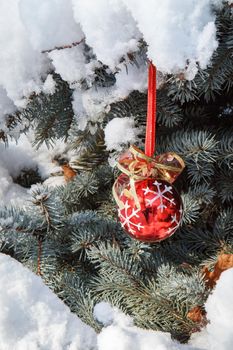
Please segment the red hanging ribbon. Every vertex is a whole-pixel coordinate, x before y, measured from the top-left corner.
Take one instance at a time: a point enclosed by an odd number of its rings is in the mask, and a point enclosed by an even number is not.
[[[156,122],[156,68],[150,60],[148,72],[148,89],[147,110],[147,120],[146,131],[145,148],[145,152],[146,156],[151,157],[153,157],[155,150],[155,144]]]

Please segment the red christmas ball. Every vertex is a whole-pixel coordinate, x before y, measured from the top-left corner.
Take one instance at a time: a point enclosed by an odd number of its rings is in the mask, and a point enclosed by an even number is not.
[[[182,201],[179,194],[171,184],[165,181],[151,178],[134,182],[134,188],[132,192],[132,184],[129,183],[129,178],[123,174],[118,179],[121,192],[119,195],[119,200],[124,204],[124,208],[119,208],[118,213],[123,228],[133,237],[142,241],[154,242],[163,240],[171,236],[179,226],[182,216]]]

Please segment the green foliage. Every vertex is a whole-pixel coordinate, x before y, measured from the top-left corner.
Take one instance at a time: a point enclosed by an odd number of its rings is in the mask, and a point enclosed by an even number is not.
[[[31,124],[35,126],[35,139],[34,143],[38,148],[44,141],[47,146],[51,146],[56,139],[67,139],[68,134],[74,115],[72,107],[72,91],[69,87],[67,82],[63,81],[59,75],[53,73],[53,78],[56,84],[55,91],[53,94],[47,94],[42,92],[38,95],[35,94],[31,96],[26,108],[21,114],[21,117],[28,119]]]
[[[95,69],[93,73],[89,78],[90,79],[82,79],[80,83],[82,90],[86,90],[94,86],[96,89],[101,88],[108,88],[114,85],[116,81],[115,74],[112,73],[110,69],[106,65],[102,65],[99,63],[97,67]]]
[[[17,139],[21,133],[25,132],[24,133],[28,130],[29,124],[27,119],[25,118],[24,118],[18,111],[14,113],[9,115],[5,115],[4,118],[2,116],[1,124],[2,130],[0,127],[0,142],[1,142],[5,143],[6,147],[8,144],[9,138],[13,138]]]
[[[104,139],[104,133],[102,129],[99,124],[93,126],[91,121],[83,131],[79,129],[78,125],[73,124],[69,132],[69,138],[67,146],[67,151],[72,150],[77,155],[75,159],[70,163],[72,167],[78,170],[92,170],[96,166],[102,163],[107,160],[108,152],[107,154]]]

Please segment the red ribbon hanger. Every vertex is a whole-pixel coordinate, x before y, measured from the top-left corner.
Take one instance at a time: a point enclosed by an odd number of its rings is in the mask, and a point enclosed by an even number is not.
[[[150,60],[148,71],[148,88],[147,109],[147,119],[146,128],[145,149],[145,154],[150,157],[153,157],[155,150],[155,145],[156,123],[156,68]]]

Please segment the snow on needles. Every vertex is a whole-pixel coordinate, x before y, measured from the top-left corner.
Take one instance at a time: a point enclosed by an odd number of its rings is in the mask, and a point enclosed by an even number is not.
[[[207,316],[210,322],[202,332],[196,333],[187,346],[172,340],[170,334],[156,331],[141,329],[135,326],[132,319],[114,307],[105,302],[98,303],[94,309],[94,316],[104,327],[98,335],[91,327],[84,324],[76,315],[71,313],[69,309],[49,288],[45,286],[40,278],[24,267],[19,262],[4,254],[0,254],[0,350],[7,350],[55,350],[143,350],[152,350],[156,349],[167,350],[233,350],[233,332],[232,328],[233,308],[231,301],[233,285],[233,269],[223,272],[215,289],[208,299],[206,304]]]
[[[5,144],[0,144],[0,176],[1,180],[0,193],[0,206],[8,205],[21,206],[27,206],[29,198],[28,189],[25,188],[15,183],[15,179],[19,176],[22,170],[37,169],[42,180],[48,178],[46,181],[46,185],[50,187],[63,184],[64,179],[62,176],[56,177],[49,177],[52,172],[55,172],[61,169],[51,162],[55,154],[62,153],[65,147],[64,141],[57,141],[54,145],[54,149],[47,149],[46,145],[44,145],[38,150],[32,148],[31,139],[33,139],[33,132],[31,131],[26,135],[22,134],[18,140],[17,144],[13,141],[9,140],[9,147],[5,147]],[[51,91],[53,87],[53,81],[47,81],[47,89]]]
[[[25,107],[25,98],[33,92],[39,93],[43,87],[43,81],[53,65],[55,69],[68,82],[84,77],[86,69],[83,54],[83,45],[69,51],[58,50],[48,54],[43,52],[59,46],[69,45],[84,38],[89,46],[93,49],[96,59],[107,65],[115,72],[123,67],[120,62],[123,55],[127,58],[127,53],[138,51],[141,39],[145,40],[148,46],[148,57],[153,60],[160,70],[164,72],[172,72],[185,68],[188,60],[193,67],[197,60],[201,67],[205,67],[208,63],[213,52],[217,45],[214,20],[215,16],[212,10],[212,6],[220,6],[224,0],[150,0],[146,1],[134,0],[40,0],[9,0],[0,2],[1,19],[0,24],[0,46],[1,50],[0,65],[0,92],[5,90],[6,99],[11,99],[17,107]],[[192,79],[196,71],[194,66]],[[116,90],[116,96],[120,93]]]
[[[1,52],[0,59],[0,87],[6,90],[7,95],[18,107],[23,104],[22,99],[23,96],[28,96],[33,90],[38,92],[40,84],[40,78],[46,66],[44,57],[33,49],[27,39],[27,33],[21,20],[18,7],[19,5],[19,0],[0,1],[0,11],[1,15],[0,26],[0,48]]]
[[[183,69],[187,64],[187,60],[192,61],[198,61],[202,68],[206,67],[214,50],[217,46],[216,33],[214,22],[215,17],[211,9],[214,0],[150,0],[146,1],[132,0],[97,0],[93,6],[93,0],[73,0],[75,18],[80,24],[86,36],[87,43],[92,46],[98,58],[112,68],[116,66],[121,56],[129,52],[137,51],[138,47],[138,40],[143,37],[148,45],[148,55],[162,72],[171,72],[179,69]]]
[[[123,118],[115,118],[110,121],[106,126],[104,130],[105,134],[105,142],[108,150],[115,150],[120,151],[124,147],[122,146],[127,144],[128,143],[134,143],[137,139],[137,137],[140,132],[140,128],[136,128],[135,125],[133,117],[127,117]]]
[[[179,344],[171,339],[171,335],[168,333],[149,330],[141,329],[133,325],[133,320],[114,307],[111,307],[107,302],[101,302],[95,306],[94,313],[95,318],[105,325],[102,331],[98,336],[97,341],[99,350],[109,350],[111,345],[111,350],[152,350],[156,349],[167,350],[195,350],[194,348],[184,345]]]
[[[142,37],[137,27],[135,19],[132,16],[121,0],[95,0],[95,3],[91,0],[72,0],[74,11],[76,21],[80,23],[85,34],[87,43],[93,48],[98,59],[113,69],[118,64],[121,57],[128,52],[138,51],[138,40]]]
[[[164,1],[156,0],[141,1],[135,0],[123,0],[126,6],[132,13],[144,38],[148,45],[148,55],[153,61],[157,68],[163,72],[173,72],[185,67],[188,61],[198,61],[201,67],[205,68],[209,61],[214,50],[217,46],[216,36],[216,31],[214,23],[215,16],[211,10],[212,0],[162,0]]]

